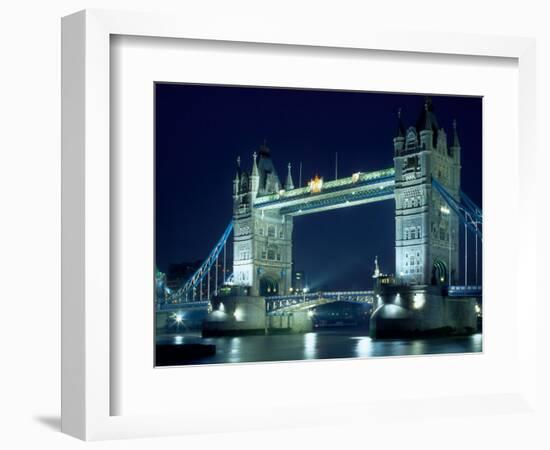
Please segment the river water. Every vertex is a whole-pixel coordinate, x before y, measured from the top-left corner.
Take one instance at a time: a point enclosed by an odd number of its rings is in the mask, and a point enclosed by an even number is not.
[[[229,337],[202,338],[198,332],[172,333],[157,336],[157,344],[180,345],[190,343],[214,344],[216,348],[216,355],[192,360],[181,360],[180,365],[186,365],[272,361],[279,361],[366,357],[375,357],[438,354],[482,352],[482,337],[480,333],[469,336],[400,340],[372,340],[368,335],[368,330],[357,328],[334,328],[332,329],[322,329],[303,334],[287,334]]]

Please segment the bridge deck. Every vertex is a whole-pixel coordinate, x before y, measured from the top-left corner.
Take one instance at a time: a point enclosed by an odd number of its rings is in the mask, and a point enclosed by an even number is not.
[[[353,176],[330,181],[323,183],[320,192],[313,192],[309,186],[260,197],[256,198],[254,208],[259,209],[278,209],[282,214],[299,215],[312,213],[332,209],[391,199],[394,197],[395,171],[393,167],[388,169],[366,173],[358,173]]]
[[[374,299],[374,291],[350,291],[348,292],[322,292],[280,296],[266,297],[266,312],[270,315],[275,315],[280,313],[296,311],[309,309],[324,304],[342,301],[356,303],[372,303]]]

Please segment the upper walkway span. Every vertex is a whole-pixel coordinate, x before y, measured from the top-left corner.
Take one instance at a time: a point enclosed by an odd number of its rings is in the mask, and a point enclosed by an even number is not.
[[[313,181],[307,186],[289,190],[282,190],[278,193],[256,197],[254,209],[262,210],[277,209],[281,214],[293,216],[314,213],[321,211],[386,200],[394,198],[395,171],[394,167],[382,170],[367,172],[358,172],[349,177],[342,178],[325,182],[319,178]]]

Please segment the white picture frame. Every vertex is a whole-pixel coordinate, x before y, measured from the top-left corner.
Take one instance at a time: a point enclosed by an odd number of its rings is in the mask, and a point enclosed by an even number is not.
[[[80,12],[64,18],[62,24],[62,147],[62,228],[62,431],[85,440],[154,436],[225,430],[245,430],[279,426],[370,418],[382,415],[391,416],[395,401],[360,402],[331,405],[330,411],[308,404],[300,406],[279,404],[272,418],[267,410],[251,416],[237,413],[234,418],[223,422],[215,415],[207,422],[182,413],[112,415],[112,391],[116,388],[111,379],[111,336],[115,331],[111,318],[110,299],[112,291],[110,276],[111,246],[110,186],[117,174],[110,171],[110,111],[111,101],[110,80],[111,36],[137,36],[247,43],[295,45],[303,48],[352,49],[359,49],[416,54],[440,54],[471,57],[497,57],[517,60],[519,81],[518,120],[520,156],[519,160],[518,211],[522,217],[517,237],[511,244],[518,260],[534,261],[529,267],[518,265],[517,279],[527,279],[534,270],[536,235],[530,231],[535,228],[535,184],[531,175],[535,167],[535,45],[533,39],[385,31],[305,33],[297,29],[276,30],[260,28],[254,24],[236,29],[222,22],[210,27],[194,22],[191,17],[92,10]],[[504,404],[513,411],[522,413],[536,408],[536,353],[518,341],[517,348],[519,365],[517,382],[510,391],[485,396],[481,393],[466,398],[438,397],[425,400],[434,406],[440,415],[468,414],[467,400],[474,402],[487,414],[499,412]],[[537,309],[536,285],[523,285],[522,310],[516,315],[522,342],[536,342],[536,329],[526,313]],[[402,398],[401,406],[412,415],[427,404],[418,400]]]

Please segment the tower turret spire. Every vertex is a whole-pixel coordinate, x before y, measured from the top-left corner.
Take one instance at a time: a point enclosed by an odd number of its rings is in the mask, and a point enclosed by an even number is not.
[[[257,154],[255,151],[253,154],[253,164],[251,176],[259,176],[258,168],[257,163]]]
[[[455,118],[453,121],[453,136],[452,147],[460,147],[460,144],[457,131],[457,122]]]
[[[431,98],[426,96],[423,107],[416,124],[416,129],[420,137],[420,143],[423,148],[430,150],[437,146],[437,142],[439,130],[438,122],[434,110]]]
[[[236,161],[236,172],[235,176],[234,181],[238,182],[240,180],[241,172],[242,174],[241,167],[241,160],[240,156],[237,156]]]
[[[233,195],[236,196],[238,195],[241,189],[241,178],[242,172],[240,166],[240,156],[238,156],[236,160],[237,164],[235,176],[233,182]]]
[[[397,128],[396,137],[404,137],[405,135],[405,127],[402,120],[402,108],[400,107],[399,106],[397,114],[398,120],[398,124]]]
[[[437,121],[435,117],[432,101],[430,97],[426,97],[425,100],[423,109],[417,122],[417,131],[428,130],[433,131],[437,131],[438,127]]]
[[[285,190],[290,190],[294,189],[293,178],[292,180],[291,169],[291,164],[289,161],[288,166],[288,171],[287,178],[285,184]]]
[[[401,114],[402,110],[399,106],[397,113],[398,120],[396,134],[393,139],[394,149],[394,156],[396,156],[404,149],[405,139],[406,130],[402,120]]]

